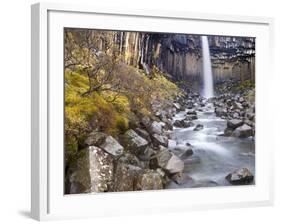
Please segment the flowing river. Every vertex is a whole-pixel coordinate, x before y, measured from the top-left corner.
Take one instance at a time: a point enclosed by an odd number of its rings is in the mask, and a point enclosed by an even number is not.
[[[172,182],[166,188],[206,187],[217,186],[226,186],[231,184],[225,179],[226,175],[241,167],[247,167],[255,176],[255,144],[252,138],[247,138],[243,139],[234,137],[225,137],[221,135],[226,127],[226,121],[216,116],[214,112],[214,108],[212,103],[206,103],[206,105],[198,110],[196,110],[198,119],[193,121],[194,125],[201,124],[205,127],[199,131],[193,131],[194,127],[184,128],[179,128],[173,127],[172,138],[169,143],[169,148],[177,154],[176,145],[185,145],[189,143],[192,147],[193,155],[185,159],[185,167],[184,171],[192,180],[180,185]],[[174,116],[174,120],[180,120],[185,118],[185,115],[188,110],[187,109],[178,113]]]

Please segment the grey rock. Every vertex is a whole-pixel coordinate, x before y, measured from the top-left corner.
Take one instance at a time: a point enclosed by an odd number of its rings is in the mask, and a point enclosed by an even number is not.
[[[173,103],[174,108],[178,111],[182,110],[181,109],[181,107],[179,103]]]
[[[98,146],[110,154],[114,156],[118,156],[122,154],[124,149],[122,145],[121,146],[117,140],[116,140],[111,136],[107,136],[102,144]]]
[[[216,107],[215,110],[215,112],[216,116],[220,117],[225,116],[223,117],[227,117],[227,109],[225,108],[220,108]]]
[[[239,103],[241,103],[245,102],[245,101],[244,97],[240,97],[239,99]]]
[[[255,117],[255,114],[253,113],[247,113],[246,116],[250,121],[254,121]]]
[[[232,135],[235,137],[245,138],[249,137],[253,135],[253,131],[252,127],[251,127],[248,125],[247,124],[243,124],[243,125],[239,127],[234,130]]]
[[[195,106],[194,105],[192,101],[189,101],[189,103],[188,101],[186,105],[187,109],[191,109]]]
[[[144,150],[148,145],[149,144],[147,140],[138,135],[134,130],[130,129],[124,135],[123,140],[124,146],[125,146],[127,150],[131,151],[133,153],[137,154]]]
[[[166,148],[162,146],[156,156],[157,164],[157,165],[170,174],[181,172],[183,171],[184,167],[184,162],[178,157],[171,152]]]
[[[155,153],[155,152],[152,148],[148,146],[143,152],[142,154],[141,152],[138,156],[139,159],[143,161],[149,161],[151,158]]]
[[[101,149],[95,146],[89,146],[88,148],[81,150],[78,154],[76,163],[71,165],[70,170],[67,176],[69,180],[69,193],[74,194],[82,193],[101,192],[111,191],[113,188],[113,182],[114,178],[113,176],[114,164],[114,160],[112,156]]]
[[[197,115],[197,112],[194,110],[189,110],[185,113],[188,115]]]
[[[176,183],[180,185],[188,183],[188,182],[193,183],[193,179],[189,176],[186,174],[182,172],[178,172],[180,173],[177,173],[171,176],[171,179]]]
[[[199,131],[203,129],[205,127],[201,124],[197,124],[193,130],[194,131]]]
[[[238,102],[234,102],[233,105],[233,107],[234,109],[243,110],[243,108],[242,104]]]
[[[238,112],[234,112],[232,115],[232,118],[236,119],[240,119],[240,114]]]
[[[163,124],[159,122],[153,121],[150,127],[150,132],[153,133],[158,134],[158,135],[162,134],[163,130],[162,131]]]
[[[88,135],[88,136],[85,141],[85,145],[88,146],[98,146],[102,144],[105,140],[105,139],[108,135],[102,132],[94,131],[92,132]]]
[[[114,191],[119,191],[117,192],[124,191],[133,191],[134,189],[134,183],[138,175],[141,171],[142,169],[136,166],[134,166],[129,164],[121,163],[121,162],[117,164],[115,172],[114,185]]]
[[[142,117],[141,120],[141,122],[140,122],[142,126],[146,128],[147,130],[150,129],[151,123],[151,121],[149,117]]]
[[[157,145],[161,145],[167,147],[168,147],[168,138],[165,136],[160,135],[156,134],[153,134],[152,138],[153,144],[157,146]]]
[[[196,120],[198,119],[197,115],[193,114],[189,115],[186,115],[185,120],[189,121]]]
[[[162,120],[165,124],[165,129],[169,130],[173,130],[173,123],[171,119],[164,119],[166,120]]]
[[[190,148],[186,150],[181,154],[179,155],[180,159],[183,159],[184,160],[193,155],[193,150]]]
[[[249,120],[246,120],[243,122],[253,128],[255,125],[255,123],[254,122]]]
[[[191,121],[181,120],[175,120],[174,122],[174,126],[178,128],[187,128],[193,126],[193,123]]]
[[[224,136],[228,137],[232,136],[233,130],[234,129],[226,128],[224,131],[223,137]]]
[[[137,157],[133,154],[129,153],[125,153],[118,159],[118,163],[122,163],[131,165],[142,168],[146,168],[144,163],[141,162],[138,157]]]
[[[145,130],[140,128],[136,128],[135,131],[138,135],[145,139],[149,142],[151,142],[150,134]]]
[[[107,152],[114,156],[118,156],[122,154],[124,149],[122,145],[120,145],[118,141],[111,136],[101,132],[92,131],[94,132],[91,132],[87,138],[86,137],[85,144],[87,146],[96,146],[101,148]]]
[[[184,163],[180,158],[175,155],[172,155],[165,167],[164,169],[168,171],[168,172],[172,174],[175,173],[182,172],[184,168]]]
[[[228,120],[227,123],[227,127],[230,129],[234,129],[242,125],[243,125],[243,121],[238,119],[230,119],[232,120]]]
[[[156,190],[163,189],[163,180],[161,176],[157,171],[151,170],[145,170],[138,175],[136,179],[135,190]]]
[[[240,168],[242,169],[238,169],[231,173],[226,176],[226,178],[231,184],[236,185],[240,185],[249,184],[253,182],[254,178],[253,174],[252,174],[248,168]]]

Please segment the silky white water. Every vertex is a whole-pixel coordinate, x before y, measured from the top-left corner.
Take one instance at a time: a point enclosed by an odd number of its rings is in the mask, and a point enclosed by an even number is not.
[[[174,154],[179,155],[181,154],[180,148],[185,146],[188,142],[192,147],[193,153],[190,157],[183,159],[184,163],[184,173],[194,180],[182,184],[177,184],[172,181],[165,188],[172,189],[178,188],[197,187],[227,186],[232,185],[224,178],[234,170],[243,167],[249,168],[252,173],[255,174],[255,144],[253,140],[248,138],[240,138],[220,136],[220,134],[227,128],[227,121],[216,116],[214,107],[212,103],[206,103],[205,107],[201,107],[202,110],[197,112],[198,119],[191,121],[195,124],[193,127],[185,128],[173,128],[173,132],[170,134],[171,138],[169,141],[169,148]],[[186,110],[177,113],[174,117],[175,120],[185,119]],[[194,131],[193,129],[197,124],[201,124],[205,127],[200,131]]]
[[[204,80],[203,85],[203,96],[206,98],[210,98],[214,96],[213,81],[212,71],[211,64],[210,53],[208,40],[207,36],[203,36],[201,37],[202,43],[203,61],[203,76]]]

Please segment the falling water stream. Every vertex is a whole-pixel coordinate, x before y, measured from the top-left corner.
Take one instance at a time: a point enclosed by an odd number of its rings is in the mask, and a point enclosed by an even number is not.
[[[206,98],[210,98],[214,96],[213,78],[212,73],[211,62],[209,46],[208,40],[207,36],[203,36],[201,37],[202,43],[203,62],[203,75],[204,79],[203,86],[203,93],[202,95]]]

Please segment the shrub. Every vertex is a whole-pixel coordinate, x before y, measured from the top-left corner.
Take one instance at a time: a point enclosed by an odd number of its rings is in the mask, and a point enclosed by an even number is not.
[[[128,123],[128,119],[124,117],[119,115],[119,116],[116,117],[116,126],[121,134],[125,133],[128,129],[129,124]]]

